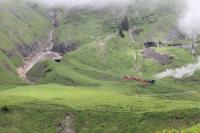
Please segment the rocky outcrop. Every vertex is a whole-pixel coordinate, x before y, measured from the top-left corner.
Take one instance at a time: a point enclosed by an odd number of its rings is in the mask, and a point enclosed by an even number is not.
[[[64,120],[63,120],[57,124],[57,133],[75,133],[73,123],[73,117],[72,113],[66,113],[65,116]]]
[[[76,41],[71,41],[73,42],[63,43],[65,42],[61,43],[58,43],[53,46],[52,51],[54,52],[61,53],[59,54],[63,55],[70,52],[75,50],[79,48],[80,44],[80,43]]]
[[[27,57],[34,52],[38,51],[40,48],[40,43],[38,42],[33,42],[33,43],[29,45],[27,44],[17,45],[17,47],[16,48],[23,57]]]
[[[25,58],[32,54],[36,52],[41,48],[40,43],[35,41],[36,42],[34,42],[30,44],[20,44],[16,45],[16,47],[11,49],[5,50],[6,49],[1,49],[1,53],[2,52],[9,58],[15,58],[19,56],[19,54],[23,55],[21,56]]]
[[[144,47],[147,48],[153,47],[157,47],[157,42],[153,41],[147,41],[144,43]]]
[[[58,20],[56,20],[53,22],[53,26],[56,28],[59,27],[60,23]]]

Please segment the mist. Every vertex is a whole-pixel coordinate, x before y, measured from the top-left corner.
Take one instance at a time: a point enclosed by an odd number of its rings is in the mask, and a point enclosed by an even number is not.
[[[200,4],[200,0],[184,0],[181,5],[182,7],[182,11],[178,19],[178,26],[180,31],[189,39],[190,39],[195,42],[197,37],[200,35],[200,10],[199,6]],[[157,79],[161,79],[167,77],[172,77],[178,79],[184,78],[192,76],[195,72],[195,71],[200,70],[200,57],[198,57],[198,59],[197,63],[193,64],[189,64],[180,68],[172,69],[168,69],[165,71],[155,75],[155,76]],[[182,6],[183,5],[185,6]]]
[[[96,8],[101,7],[110,6],[108,5],[122,6],[126,6],[132,2],[134,0],[23,0],[26,1],[30,1],[39,3],[47,6],[50,7],[58,6],[69,7],[82,6],[80,7],[87,6],[91,6]]]
[[[196,39],[200,34],[200,10],[199,6],[200,4],[200,0],[184,0],[184,8],[183,6],[182,12],[179,17],[178,24],[180,31],[190,39],[195,40],[196,40]]]

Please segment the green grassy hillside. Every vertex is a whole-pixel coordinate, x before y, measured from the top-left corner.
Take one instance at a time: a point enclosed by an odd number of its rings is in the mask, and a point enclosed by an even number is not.
[[[45,37],[46,37],[46,34],[50,27],[50,22],[48,18],[48,15],[42,8],[29,3],[23,3],[19,1],[8,1],[4,2],[1,2],[0,9],[1,10],[0,15],[0,60],[1,64],[0,69],[1,74],[0,75],[0,82],[2,83],[21,82],[19,78],[15,78],[17,77],[16,72],[16,67],[17,67],[22,64],[23,54],[19,48],[27,47],[35,42],[40,40]],[[31,48],[27,48],[28,51]]]
[[[184,90],[181,85],[178,90],[169,89],[167,85],[159,83],[155,86],[143,86],[125,83],[124,81],[119,84],[109,84],[98,87],[66,87],[52,84],[48,85],[19,87],[3,91],[0,92],[1,97],[0,99],[1,103],[5,103],[10,109],[8,113],[1,112],[1,119],[6,121],[1,121],[1,131],[6,132],[27,132],[25,131],[34,132],[54,132],[55,130],[54,126],[57,124],[62,117],[62,113],[69,111],[73,112],[77,116],[74,121],[77,132],[114,132],[112,133],[120,132],[143,132],[150,133],[161,130],[165,128],[189,127],[199,123],[200,112],[199,111],[199,91],[196,87],[192,92],[188,92],[189,86],[186,85]],[[35,117],[32,119],[33,114]]]
[[[23,61],[23,54],[16,48],[23,45],[30,46],[36,41],[44,40],[51,27],[50,19],[48,17],[48,9],[39,5],[31,3],[13,2],[5,2],[0,5],[0,76],[0,133],[50,133],[56,132],[56,125],[62,120],[65,113],[73,113],[73,123],[76,133],[135,133],[178,132],[182,130],[183,133],[199,133],[200,113],[200,103],[199,72],[196,72],[192,77],[179,80],[170,78],[166,78],[161,80],[156,80],[156,84],[152,85],[148,85],[134,81],[127,81],[123,79],[123,75],[130,75],[142,77],[146,79],[154,79],[155,74],[169,68],[176,68],[196,61],[188,50],[166,46],[152,49],[162,54],[168,54],[171,58],[171,62],[164,65],[159,63],[153,59],[144,58],[142,50],[144,42],[149,40],[156,41],[161,41],[168,44],[174,44],[178,42],[187,43],[189,41],[175,36],[171,37],[171,33],[176,29],[176,15],[174,10],[174,2],[163,0],[157,3],[148,2],[141,0],[136,2],[136,5],[130,5],[127,9],[125,14],[121,8],[114,8],[106,7],[102,9],[84,8],[51,8],[57,13],[55,18],[59,24],[55,29],[54,40],[55,45],[66,44],[77,41],[80,45],[78,49],[65,54],[61,62],[49,61],[49,60],[41,62],[34,66],[28,74],[28,77],[35,81],[35,85],[25,85],[25,82],[18,77],[16,73],[16,69]],[[124,38],[120,37],[119,32],[120,22],[124,19],[124,15],[128,17],[130,30],[134,36],[132,38],[128,32],[124,31]],[[4,106],[8,107],[7,111]]]

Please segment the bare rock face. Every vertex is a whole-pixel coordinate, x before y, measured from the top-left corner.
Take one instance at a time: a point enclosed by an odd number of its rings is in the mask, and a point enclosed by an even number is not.
[[[17,47],[16,48],[23,57],[27,57],[28,56],[34,52],[39,50],[40,48],[40,46],[39,42],[33,42],[33,43],[29,45],[25,44],[21,45],[17,45]]]
[[[34,42],[30,44],[19,44],[15,46],[17,47],[8,50],[2,49],[0,50],[9,58],[14,58],[18,57],[19,53],[20,54],[24,57],[26,58],[27,57],[35,52],[36,52],[40,49],[40,45],[39,42]]]
[[[56,52],[61,54],[62,55],[66,54],[67,53],[71,52],[79,48],[80,44],[79,42],[70,42],[66,43],[62,42],[64,43],[59,43],[54,45],[52,49],[53,52]]]
[[[53,25],[55,28],[59,27],[60,23],[58,20],[55,20],[53,24]]]
[[[57,128],[57,133],[75,133],[73,123],[73,115],[70,113],[66,113],[65,115],[65,119],[58,123]]]

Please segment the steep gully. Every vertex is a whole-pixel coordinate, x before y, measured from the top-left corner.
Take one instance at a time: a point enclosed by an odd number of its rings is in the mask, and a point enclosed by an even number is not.
[[[39,62],[46,60],[58,60],[62,59],[62,57],[59,53],[53,52],[52,51],[54,43],[53,40],[54,29],[53,24],[54,24],[54,20],[52,20],[52,28],[49,32],[47,36],[47,38],[44,42],[40,42],[40,50],[36,53],[30,55],[26,58],[25,58],[23,62],[24,62],[18,69],[17,67],[17,72],[20,77],[24,80],[30,83],[32,82],[27,78],[27,73]]]

